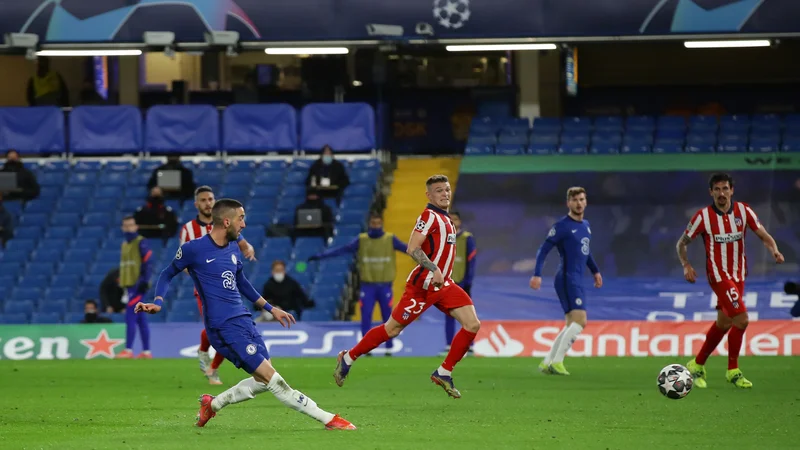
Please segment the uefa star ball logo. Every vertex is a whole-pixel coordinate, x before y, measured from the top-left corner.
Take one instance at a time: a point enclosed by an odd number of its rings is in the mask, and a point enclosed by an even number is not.
[[[44,0],[31,14],[19,32],[38,32],[44,41],[104,41],[117,39],[121,30],[130,25],[137,30],[148,25],[137,20],[160,14],[159,9],[166,11],[175,24],[188,21],[199,21],[208,30],[220,31],[226,29],[230,19],[236,20],[249,30],[255,38],[261,38],[260,33],[253,22],[234,0],[105,0],[74,2],[62,0]],[[41,23],[46,20],[46,34],[40,30],[28,30],[35,23]],[[202,35],[197,37],[202,41]]]
[[[469,19],[471,14],[469,6],[469,0],[434,0],[433,5],[433,15],[440,25],[449,29],[460,29]]]

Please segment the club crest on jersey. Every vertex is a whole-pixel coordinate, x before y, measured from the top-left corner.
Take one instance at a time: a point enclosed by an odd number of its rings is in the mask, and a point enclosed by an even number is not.
[[[554,227],[552,227],[548,233],[548,237],[552,237],[556,235],[556,228]]]
[[[177,251],[175,258],[175,259],[180,260],[182,257],[182,248],[179,248]]]
[[[235,255],[233,254],[232,253],[231,257],[233,264],[236,265],[237,263],[237,259]]]
[[[422,232],[420,231],[424,231],[426,224],[423,220],[419,219],[415,227],[416,230]]]
[[[250,344],[246,346],[246,351],[249,355],[253,355],[255,354],[257,349],[255,345],[254,344]]]
[[[455,244],[456,242],[456,234],[454,233],[449,233],[446,240],[448,244]]]
[[[737,227],[741,227],[742,225],[742,219],[738,217],[737,216],[734,220],[734,222]]]

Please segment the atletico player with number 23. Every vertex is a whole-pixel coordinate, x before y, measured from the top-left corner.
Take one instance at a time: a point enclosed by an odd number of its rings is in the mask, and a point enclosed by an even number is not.
[[[744,283],[747,273],[744,239],[748,227],[758,236],[778,264],[784,263],[784,259],[774,239],[763,227],[754,211],[745,203],[732,201],[734,182],[730,174],[716,173],[710,177],[709,190],[713,203],[695,213],[677,244],[677,253],[683,269],[685,279],[692,284],[696,281],[698,275],[687,259],[687,246],[696,236],[702,236],[706,252],[706,273],[710,286],[717,297],[717,320],[708,330],[705,341],[696,357],[686,364],[694,379],[694,385],[700,388],[707,388],[706,372],[703,364],[728,332],[728,368],[725,379],[739,388],[751,388],[752,384],[743,374],[738,365],[738,359],[748,321],[748,315],[744,299]]]

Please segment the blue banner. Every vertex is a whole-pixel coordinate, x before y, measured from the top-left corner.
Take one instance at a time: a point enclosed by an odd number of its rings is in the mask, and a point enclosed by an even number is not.
[[[244,40],[293,41],[349,39],[491,38],[498,37],[660,35],[675,33],[773,33],[797,31],[800,3],[790,0],[620,0],[506,0],[500,5],[493,0],[307,0],[289,2],[274,0],[154,0],[120,1],[76,0],[71,1],[32,0],[3,3],[0,17],[0,32],[36,32],[47,42],[141,41],[143,31],[174,31],[179,41],[203,42],[203,32],[210,30],[236,30]]]
[[[283,328],[275,322],[256,325],[272,357],[324,357],[335,358],[339,351],[350,348],[356,344],[361,337],[359,325],[353,322],[301,322],[288,329]],[[153,349],[153,356],[158,357],[196,357],[202,323],[170,323],[168,324],[151,324],[152,342],[158,343]],[[400,356],[437,356],[445,346],[444,326],[443,321],[439,323],[416,323],[403,331],[399,337],[393,340],[392,354]],[[376,355],[386,354],[385,346],[372,351]],[[437,311],[431,311],[431,315],[444,316]]]

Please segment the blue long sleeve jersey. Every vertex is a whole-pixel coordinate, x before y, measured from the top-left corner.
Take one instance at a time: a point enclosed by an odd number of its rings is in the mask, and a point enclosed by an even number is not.
[[[549,232],[546,239],[537,252],[534,276],[541,276],[545,259],[552,248],[557,247],[560,258],[560,263],[557,274],[569,277],[582,277],[584,267],[588,267],[592,274],[598,273],[599,269],[592,256],[590,250],[591,229],[588,220],[576,221],[567,215],[556,222]]]
[[[315,255],[317,259],[324,259],[357,252],[360,246],[360,240],[357,236],[354,240],[343,246],[332,248]],[[395,250],[405,253],[407,250],[407,245],[401,241],[395,236],[393,236],[393,246]]]
[[[155,290],[155,296],[164,298],[168,290],[171,279],[186,269],[193,280],[203,306],[204,321],[209,328],[216,328],[232,318],[252,315],[242,302],[242,296],[254,303],[261,297],[259,293],[246,278],[243,271],[242,256],[236,242],[231,242],[224,246],[217,245],[209,234],[201,238],[190,241],[179,248],[171,264],[161,272]],[[271,306],[267,304],[264,309],[271,310]]]

